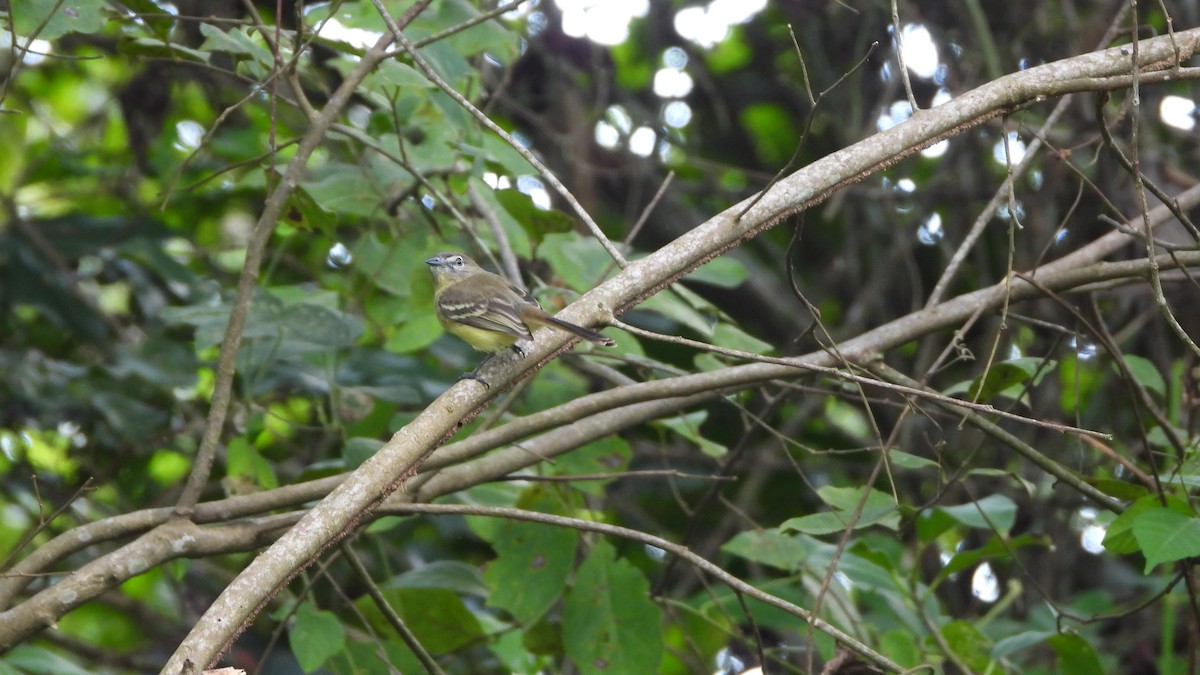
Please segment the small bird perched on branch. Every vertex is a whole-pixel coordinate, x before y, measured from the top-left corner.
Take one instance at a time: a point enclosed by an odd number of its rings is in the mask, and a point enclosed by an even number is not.
[[[434,301],[437,318],[442,327],[478,350],[494,354],[509,348],[523,355],[516,343],[522,339],[532,339],[532,329],[540,325],[564,331],[591,342],[605,346],[615,346],[615,341],[600,333],[557,318],[545,311],[527,291],[499,275],[486,271],[465,254],[446,251],[425,260],[431,271],[434,283]],[[490,356],[474,370],[462,376],[488,384],[477,375]]]

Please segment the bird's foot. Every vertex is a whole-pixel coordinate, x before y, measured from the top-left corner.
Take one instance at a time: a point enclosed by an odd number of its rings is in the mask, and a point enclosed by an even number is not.
[[[490,384],[478,373],[483,364],[479,364],[481,366],[469,372],[464,373],[459,376],[459,381],[466,380],[473,380],[483,384],[486,388],[490,388]]]

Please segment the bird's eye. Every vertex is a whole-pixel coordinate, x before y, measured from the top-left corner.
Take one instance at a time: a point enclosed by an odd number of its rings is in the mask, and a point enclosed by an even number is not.
[[[461,256],[454,256],[451,260],[453,265],[461,267],[463,264],[463,260]]]

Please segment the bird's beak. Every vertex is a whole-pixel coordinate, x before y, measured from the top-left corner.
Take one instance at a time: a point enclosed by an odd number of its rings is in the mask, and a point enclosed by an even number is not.
[[[437,256],[426,259],[425,262],[426,264],[432,267],[439,267],[444,266],[444,261],[440,257]]]

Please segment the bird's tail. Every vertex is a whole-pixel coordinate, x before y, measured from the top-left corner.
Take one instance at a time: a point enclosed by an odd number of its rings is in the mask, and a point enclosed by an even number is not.
[[[570,333],[588,341],[604,346],[612,347],[616,345],[615,341],[608,337],[598,332],[571,323],[557,318],[546,313],[545,315],[536,317],[535,321]]]

